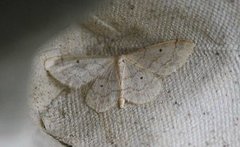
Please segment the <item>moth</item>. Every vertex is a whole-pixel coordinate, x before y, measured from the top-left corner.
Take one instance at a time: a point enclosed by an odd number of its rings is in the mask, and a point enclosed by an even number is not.
[[[120,108],[124,107],[125,102],[130,102],[136,104],[143,104],[151,101],[157,98],[159,94],[163,91],[162,80],[165,76],[169,75],[184,65],[188,58],[192,54],[194,46],[195,46],[193,42],[186,40],[173,40],[156,44],[142,48],[130,53],[110,56],[94,55],[86,55],[74,57],[64,57],[64,56],[46,59],[45,68],[51,76],[63,84],[71,88],[80,88],[84,85],[90,85],[85,96],[85,101],[88,106],[99,112],[107,111],[118,103]]]

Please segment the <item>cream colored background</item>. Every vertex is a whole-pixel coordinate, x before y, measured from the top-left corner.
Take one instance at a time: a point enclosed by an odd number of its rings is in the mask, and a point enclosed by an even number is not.
[[[240,76],[239,72],[240,68],[240,2],[236,0],[217,0],[213,1],[197,0],[131,0],[114,0],[95,11],[83,25],[72,25],[43,46],[41,50],[47,50],[39,54],[34,61],[33,84],[33,116],[37,123],[41,119],[46,128],[45,132],[60,141],[73,146],[180,146],[226,146],[235,147],[240,146]],[[142,105],[126,105],[125,109],[114,108],[104,113],[97,113],[86,105],[83,98],[79,97],[79,90],[71,90],[58,96],[56,95],[65,87],[47,76],[43,66],[45,59],[52,55],[60,54],[55,50],[60,49],[62,54],[76,54],[80,51],[106,49],[120,50],[140,48],[152,44],[173,39],[188,39],[193,41],[196,45],[194,53],[182,68],[164,79],[164,86],[165,92],[155,101]]]

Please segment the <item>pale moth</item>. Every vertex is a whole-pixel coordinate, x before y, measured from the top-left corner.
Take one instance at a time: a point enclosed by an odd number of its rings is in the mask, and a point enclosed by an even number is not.
[[[54,58],[47,59],[45,63],[45,68],[51,76],[63,84],[71,88],[80,88],[85,85],[90,85],[84,97],[87,104],[89,106],[98,112],[104,112],[114,106],[118,103],[120,108],[124,108],[125,101],[137,104],[143,104],[156,99],[162,90],[162,78],[174,72],[184,64],[192,53],[195,45],[191,41],[181,40],[173,40],[146,47],[130,53],[110,56],[94,55],[88,55],[71,58],[62,56]]]

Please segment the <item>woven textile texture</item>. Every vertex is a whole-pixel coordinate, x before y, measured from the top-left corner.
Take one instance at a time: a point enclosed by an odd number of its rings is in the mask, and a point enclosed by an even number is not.
[[[236,147],[240,146],[240,21],[240,0],[234,0],[120,0],[112,0],[92,12],[84,23],[70,26],[58,34],[42,46],[40,53],[36,55],[33,66],[32,86],[33,95],[32,99],[33,117],[45,133],[67,146],[81,147],[90,146],[145,146],[184,147],[188,146],[201,147],[206,146],[217,147],[221,146]],[[129,50],[136,49],[172,39],[183,39],[192,40],[196,45],[194,52],[185,65],[174,73],[164,79],[164,92],[155,100],[146,104],[139,105],[127,104],[123,110],[115,107],[103,113],[98,113],[86,105],[79,89],[71,89],[63,85],[47,74],[44,68],[44,62],[49,57],[63,54],[72,55],[83,54],[89,50]]]

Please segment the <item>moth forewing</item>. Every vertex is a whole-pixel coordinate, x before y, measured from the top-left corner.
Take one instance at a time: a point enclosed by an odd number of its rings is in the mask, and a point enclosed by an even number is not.
[[[174,41],[170,41],[157,44],[144,48],[143,50],[137,51],[131,54],[125,56],[130,60],[130,61],[137,64],[145,69],[146,69],[152,72],[161,76],[165,76],[170,74],[175,71],[179,68],[186,62],[188,57],[192,54],[194,46],[194,45],[191,41],[181,40],[172,40]]]
[[[56,57],[58,58],[53,58],[46,61],[45,63],[45,67],[46,69],[51,75],[53,77],[61,83],[71,88],[79,88],[84,85],[88,83],[107,70],[107,68],[111,65],[113,61],[112,58],[80,58],[82,57],[76,58],[72,58]]]

